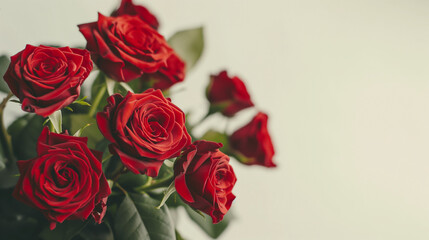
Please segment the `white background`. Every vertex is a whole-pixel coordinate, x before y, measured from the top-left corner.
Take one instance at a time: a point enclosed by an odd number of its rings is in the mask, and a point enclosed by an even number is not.
[[[204,113],[207,107],[203,93],[209,74],[225,69],[245,80],[252,97],[258,108],[270,114],[269,128],[275,143],[277,170],[243,166],[233,163],[239,180],[234,191],[238,197],[233,205],[237,219],[220,239],[289,239],[294,240],[377,239],[429,239],[429,38],[429,2],[424,0],[368,0],[352,1],[330,0],[246,0],[218,0],[212,1],[190,0],[135,1],[148,7],[161,21],[160,32],[169,38],[176,30],[203,25],[205,29],[206,47],[203,57],[193,72],[189,73],[185,83],[174,88],[177,92],[172,100],[185,110],[192,110],[194,114],[190,121],[196,122]],[[97,20],[97,11],[107,15],[120,2],[111,0],[44,0],[0,0],[0,53],[13,54],[23,49],[27,44],[50,43],[64,45],[84,45],[85,41],[75,25]],[[183,217],[179,229],[187,239],[196,240],[208,238]],[[230,131],[249,120],[256,110],[250,110],[235,118],[229,126]],[[201,125],[200,133],[213,124],[222,129],[226,123],[220,118],[214,118]]]

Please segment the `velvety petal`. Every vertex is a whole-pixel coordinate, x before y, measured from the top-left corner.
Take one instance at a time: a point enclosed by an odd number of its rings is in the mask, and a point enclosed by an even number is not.
[[[265,113],[259,112],[255,116],[249,123],[235,131],[229,138],[230,146],[231,150],[233,151],[236,158],[242,163],[249,165],[258,165],[266,167],[275,167],[276,165],[273,161],[273,157],[275,153],[274,147],[272,143],[270,135],[267,127],[268,117]]]
[[[163,161],[151,160],[152,159],[137,158],[129,155],[123,152],[114,146],[115,145],[109,145],[113,147],[110,148],[112,152],[113,152],[119,156],[123,164],[132,172],[136,174],[145,174],[151,177],[156,177],[163,163]]]
[[[133,4],[132,0],[122,0],[121,3],[120,7],[111,14],[111,16],[130,15],[134,16],[135,15],[137,16],[152,27],[152,28],[156,29],[159,27],[159,23],[157,19],[149,10],[142,6]]]
[[[184,150],[182,154],[176,161],[174,166],[175,184],[176,190],[179,196],[189,205],[194,208],[206,213],[212,217],[213,223],[219,222],[228,211],[232,202],[235,198],[231,191],[236,182],[236,178],[234,172],[229,164],[229,157],[218,150],[223,145],[215,142],[200,140],[195,142]]]
[[[245,85],[241,79],[237,77],[229,77],[226,71],[222,71],[217,75],[213,75],[210,77],[210,81],[209,85],[206,90],[206,95],[211,105],[210,108],[212,112],[220,112],[227,117],[231,117],[243,109],[254,106],[254,105],[247,90]]]
[[[20,177],[14,191],[13,196],[24,203],[40,210],[43,214],[51,223],[51,227],[54,228],[56,222],[62,222],[68,219],[86,219],[93,213],[96,206],[102,199],[105,203],[107,197],[111,192],[106,179],[102,171],[101,161],[102,153],[88,149],[87,145],[87,138],[70,136],[67,132],[60,134],[49,132],[48,128],[44,128],[38,140],[38,156],[28,161],[18,161],[18,166],[20,173]],[[97,222],[101,222],[101,219],[106,211],[102,209],[95,217]]]
[[[192,195],[187,186],[186,179],[184,174],[180,174],[182,175],[176,176],[175,181],[175,188],[178,194],[186,201],[192,203],[194,202]]]
[[[180,109],[164,97],[160,90],[149,89],[142,93],[138,94],[129,92],[125,97],[117,94],[108,98],[108,103],[103,112],[97,114],[97,121],[100,131],[109,141],[114,143],[109,146],[111,153],[119,155],[124,165],[134,173],[148,174],[150,176],[156,176],[163,161],[169,158],[179,155],[181,150],[191,143],[191,138],[186,130],[185,123],[185,115]]]
[[[163,37],[143,20],[137,16],[126,15],[122,15],[115,17],[109,17],[99,14],[97,22],[82,24],[78,26],[87,41],[87,47],[91,52],[98,67],[110,77],[118,81],[128,82],[141,76],[147,72],[156,72],[161,67],[165,66],[167,61],[173,50],[168,45]]]
[[[44,117],[48,116],[54,112],[72,103],[80,95],[80,86],[89,74],[92,69],[92,63],[87,50],[78,50],[67,47],[56,48],[42,45],[38,47],[27,45],[24,50],[11,57],[11,62],[5,75],[4,78],[14,95],[18,97],[22,104],[22,110],[29,112],[33,112]]]

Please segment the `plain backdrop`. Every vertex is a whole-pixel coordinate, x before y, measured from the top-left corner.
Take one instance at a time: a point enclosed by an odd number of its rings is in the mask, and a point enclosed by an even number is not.
[[[175,31],[191,27],[204,26],[206,45],[202,59],[188,76],[185,82],[173,88],[173,102],[185,110],[194,113],[188,121],[195,122],[208,110],[203,93],[210,74],[226,69],[244,80],[258,109],[269,114],[269,127],[276,149],[275,161],[279,166],[275,169],[243,166],[233,162],[238,180],[234,191],[237,196],[233,209],[236,219],[220,239],[226,240],[247,239],[340,240],[429,239],[429,2],[424,0],[267,0],[263,1],[245,0],[175,0],[136,1],[140,4],[144,4],[159,18],[161,25],[160,32],[169,38]],[[26,0],[0,0],[0,53],[12,55],[23,49],[25,45],[47,43],[82,47],[86,42],[75,25],[97,20],[97,11],[107,15],[119,4],[119,0]],[[186,218],[182,217],[178,227],[185,239],[198,240],[208,238]],[[244,112],[232,120],[227,128],[231,131],[247,122],[255,113],[255,109]],[[206,121],[198,130],[199,134],[212,126],[223,129],[227,122],[219,116]],[[9,120],[21,112],[10,109]]]

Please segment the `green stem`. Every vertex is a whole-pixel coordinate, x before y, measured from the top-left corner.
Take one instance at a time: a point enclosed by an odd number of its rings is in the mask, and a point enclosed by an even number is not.
[[[153,180],[151,185],[143,185],[142,187],[135,189],[138,191],[147,191],[155,189],[164,187],[168,187],[171,183],[174,178],[174,175],[170,175],[170,176],[157,180]]]
[[[0,133],[1,131],[0,137],[0,141],[4,151],[5,156],[7,160],[5,161],[13,160],[14,158],[10,135],[8,134],[5,126],[4,123],[3,114],[4,116],[4,110],[8,101],[14,95],[10,92],[3,100],[0,104]]]
[[[91,107],[89,111],[88,116],[92,117],[95,113],[102,99],[107,88],[106,84],[103,84],[99,91],[98,92],[93,102],[92,103]]]
[[[141,186],[141,188],[145,188],[151,185],[152,181],[153,183],[153,178],[148,176],[147,179],[146,183],[145,184]]]
[[[196,127],[206,120],[207,118],[213,114],[213,112],[208,111],[206,115],[196,123],[192,126],[191,127],[192,129]]]
[[[117,181],[120,176],[128,171],[126,167],[124,167],[119,171],[112,177],[112,181],[114,182],[118,182]]]
[[[104,162],[113,156],[112,154],[108,153],[106,157],[102,159],[102,164]]]
[[[126,195],[127,197],[128,193],[119,183],[115,182],[114,185],[116,187],[124,193],[124,195]]]

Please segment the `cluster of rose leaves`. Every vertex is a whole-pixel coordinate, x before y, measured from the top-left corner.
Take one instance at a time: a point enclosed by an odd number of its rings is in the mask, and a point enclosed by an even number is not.
[[[73,103],[79,97],[82,84],[93,69],[93,63],[110,79],[120,82],[138,81],[149,88],[140,93],[129,92],[124,96],[118,93],[108,96],[104,110],[96,114],[96,122],[100,132],[110,143],[108,147],[111,154],[121,161],[125,170],[156,178],[165,160],[175,158],[173,179],[175,191],[186,204],[211,216],[213,223],[221,222],[236,196],[231,192],[237,179],[230,164],[229,154],[243,164],[275,167],[273,161],[274,149],[267,128],[268,115],[260,112],[247,124],[230,135],[224,135],[225,141],[221,143],[204,140],[192,141],[183,111],[163,95],[163,91],[185,79],[186,64],[157,30],[159,24],[157,18],[142,6],[135,5],[129,0],[122,0],[120,7],[109,16],[99,14],[98,21],[79,25],[79,29],[87,41],[86,49],[27,45],[25,49],[13,56],[4,78],[11,91],[19,100],[24,111],[47,117]],[[45,127],[37,141],[37,157],[17,161],[20,176],[13,193],[15,198],[41,211],[50,223],[50,229],[54,229],[57,223],[74,219],[86,220],[91,215],[96,223],[101,223],[106,212],[107,202],[111,189],[102,168],[102,152],[87,148],[87,137],[71,136],[67,130],[60,132]],[[237,77],[229,77],[226,70],[211,76],[206,92],[210,106],[207,116],[218,112],[229,118],[243,109],[254,106],[243,82]],[[119,174],[111,178],[117,180]]]

